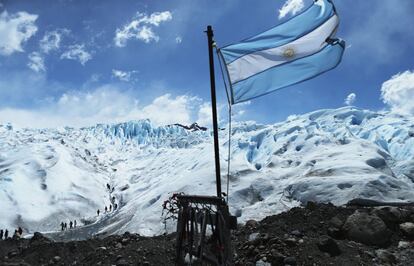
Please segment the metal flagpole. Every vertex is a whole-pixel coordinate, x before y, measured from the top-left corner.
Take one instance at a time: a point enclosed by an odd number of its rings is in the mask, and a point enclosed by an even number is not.
[[[213,42],[214,44],[213,35],[214,37],[212,27],[208,24],[206,34],[207,32],[208,42],[209,57],[210,77],[211,90],[212,110],[213,127],[214,141],[215,163],[216,176],[216,180],[217,196],[220,197],[222,196],[221,189],[221,181],[220,166],[219,149],[218,130],[217,113],[216,100],[215,77],[214,69],[213,46]]]

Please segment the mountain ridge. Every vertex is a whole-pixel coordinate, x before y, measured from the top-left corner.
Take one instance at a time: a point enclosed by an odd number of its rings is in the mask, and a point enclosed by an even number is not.
[[[90,234],[136,232],[145,235],[161,234],[166,229],[171,231],[174,227],[173,223],[165,225],[160,217],[162,203],[171,193],[180,191],[190,194],[211,194],[215,192],[213,152],[211,131],[192,131],[179,126],[153,126],[149,120],[131,122],[104,124],[76,129],[68,127],[59,129],[15,129],[10,125],[0,126],[0,190],[0,201],[6,204],[0,211],[0,225],[11,228],[21,225],[28,232],[53,232],[59,230],[59,225],[62,220],[84,219],[91,223],[88,228]],[[270,125],[262,125],[251,122],[238,122],[233,125],[232,132],[229,201],[231,212],[239,216],[240,222],[250,219],[259,219],[311,201],[330,202],[340,205],[358,197],[378,200],[397,201],[414,201],[414,195],[414,136],[414,119],[385,112],[376,112],[349,107],[335,109],[326,109],[289,117],[286,121]],[[227,154],[228,136],[226,131],[220,131],[222,183],[226,185]],[[119,207],[117,211],[96,217],[96,210],[111,204],[111,197],[115,197]],[[106,183],[115,189],[108,194]]]

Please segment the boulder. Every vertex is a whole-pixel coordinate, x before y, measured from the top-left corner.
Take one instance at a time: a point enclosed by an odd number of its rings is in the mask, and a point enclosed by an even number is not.
[[[245,225],[246,225],[246,227],[254,228],[258,227],[258,222],[255,220],[248,220]]]
[[[342,219],[337,216],[339,215],[335,216],[329,221],[329,223],[332,227],[340,229],[343,226],[344,222]]]
[[[372,213],[376,215],[380,218],[382,219],[389,229],[394,230],[398,227],[398,224],[402,222],[403,216],[399,208],[397,207],[389,206],[385,206],[383,207],[379,207],[374,209]]]
[[[36,231],[31,239],[30,238],[29,245],[39,245],[53,242],[53,241],[47,238],[40,233]]]
[[[396,258],[394,254],[388,251],[383,249],[380,249],[375,251],[375,254],[382,263],[390,265],[394,265],[396,262]]]
[[[405,236],[410,239],[414,239],[414,223],[408,222],[406,222],[399,225],[400,229]]]
[[[387,227],[385,223],[378,216],[357,210],[351,215],[347,219],[343,227],[343,231],[344,230],[348,239],[365,244],[370,245],[381,246],[385,246],[389,243],[390,239],[392,233]]]

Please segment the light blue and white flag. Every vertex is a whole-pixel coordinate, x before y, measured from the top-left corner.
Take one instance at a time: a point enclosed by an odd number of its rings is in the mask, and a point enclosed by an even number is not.
[[[219,49],[221,57],[225,63],[231,87],[231,103],[236,104],[312,78],[334,68],[340,63],[345,47],[344,41],[334,38],[339,22],[333,3],[329,0],[318,0],[302,13],[275,27],[260,34],[237,43]]]

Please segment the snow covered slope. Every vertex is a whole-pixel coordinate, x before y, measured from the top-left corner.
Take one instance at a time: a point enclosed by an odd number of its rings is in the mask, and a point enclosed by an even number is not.
[[[75,129],[71,128],[38,130],[30,129],[16,130],[10,125],[0,125],[0,228],[13,228],[20,224],[28,231],[56,231],[62,220],[76,219],[90,224],[77,231],[83,234],[110,233],[121,233],[127,230],[147,235],[162,233],[164,228],[161,217],[161,204],[173,192],[181,191],[190,194],[215,194],[213,151],[211,131],[191,131],[179,126],[155,127],[147,120],[110,125],[98,125],[89,128]],[[356,197],[390,201],[414,201],[414,118],[345,107],[333,110],[322,110],[299,116],[291,117],[285,122],[272,125],[258,125],[252,122],[233,124],[231,152],[230,203],[232,213],[237,214],[240,222],[250,219],[259,219],[282,211],[310,200],[343,204]],[[224,129],[220,134],[221,143],[222,183],[226,185],[227,133]],[[110,205],[113,196],[119,207],[116,211],[96,217],[96,211]],[[107,190],[107,183],[115,190]]]

